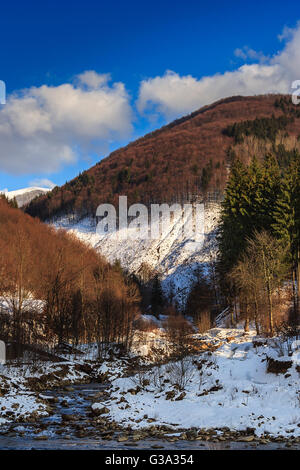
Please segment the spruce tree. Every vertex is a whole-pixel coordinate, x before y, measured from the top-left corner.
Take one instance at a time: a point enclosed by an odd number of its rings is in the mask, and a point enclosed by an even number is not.
[[[271,154],[266,155],[263,165],[263,171],[262,186],[261,197],[260,218],[261,226],[256,229],[263,229],[268,231],[272,231],[273,217],[273,212],[277,202],[278,195],[281,189],[282,183],[282,173],[278,164],[278,162],[275,156]]]
[[[236,159],[233,164],[222,207],[221,221],[219,233],[220,266],[223,273],[229,272],[236,263],[245,246],[245,241],[248,234],[247,229],[249,226],[249,217],[250,219],[249,209],[251,206],[248,190],[250,183],[248,170],[242,162]]]
[[[291,265],[293,276],[294,310],[295,315],[299,317],[300,274],[299,264],[300,264],[299,254],[300,238],[300,163],[298,157],[291,161],[281,182],[280,189],[277,194],[276,202],[273,211],[273,221],[272,228],[275,236],[280,240],[283,247],[288,247],[288,261]]]
[[[158,274],[156,274],[153,280],[152,289],[151,301],[151,305],[152,313],[156,316],[158,316],[160,312],[161,313],[164,303],[164,298],[160,280]]]

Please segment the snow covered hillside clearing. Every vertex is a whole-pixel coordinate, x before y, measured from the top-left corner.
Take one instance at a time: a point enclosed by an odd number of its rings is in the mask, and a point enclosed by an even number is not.
[[[197,269],[201,266],[205,269],[214,258],[216,249],[216,231],[220,215],[220,204],[206,203],[205,208],[204,218],[205,224],[204,231],[205,237],[203,246],[195,244],[183,234],[182,220],[175,214],[167,232],[163,237],[155,240],[127,239],[119,240],[112,234],[101,236],[97,234],[94,222],[90,219],[85,219],[78,222],[73,222],[67,217],[57,220],[54,225],[74,233],[77,237],[95,248],[111,262],[119,260],[122,266],[132,273],[138,273],[141,265],[145,264],[162,275],[162,286],[166,294],[173,294],[174,299],[182,306],[197,275]]]

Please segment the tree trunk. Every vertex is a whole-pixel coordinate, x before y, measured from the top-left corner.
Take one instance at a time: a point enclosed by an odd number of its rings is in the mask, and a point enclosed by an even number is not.
[[[298,323],[298,302],[297,287],[296,282],[297,284],[297,267],[293,266],[292,275],[292,283],[293,299],[294,309],[293,313],[294,319],[293,317],[293,322]]]
[[[300,255],[299,250],[298,248],[297,259],[296,277],[297,283],[297,291],[296,295],[297,311],[297,322],[299,325],[300,321]]]
[[[273,319],[273,309],[271,292],[270,283],[268,280],[267,285],[268,304],[269,316],[269,322],[270,332],[273,337],[274,330]]]
[[[255,295],[255,307],[254,318],[256,330],[257,335],[261,334],[260,333],[260,329],[258,319],[258,305],[257,298]]]
[[[245,317],[244,330],[245,332],[249,332],[249,311],[248,313],[249,308],[247,304],[246,303],[245,310]]]

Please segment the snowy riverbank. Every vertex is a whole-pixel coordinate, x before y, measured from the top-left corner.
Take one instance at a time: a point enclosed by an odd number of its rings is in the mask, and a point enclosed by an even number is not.
[[[245,334],[242,329],[215,328],[202,335],[194,335],[194,339],[198,344],[198,353],[180,360],[166,362],[160,365],[153,365],[146,356],[140,359],[134,354],[127,356],[112,353],[103,361],[98,362],[91,352],[85,351],[83,355],[66,357],[64,362],[54,363],[46,362],[28,366],[2,366],[0,381],[1,394],[0,429],[5,433],[5,426],[14,423],[35,423],[37,431],[41,432],[40,422],[44,420],[44,435],[47,439],[47,426],[52,425],[45,417],[55,415],[57,402],[62,410],[56,418],[58,434],[64,436],[65,432],[79,434],[82,439],[87,435],[104,440],[115,440],[119,442],[138,442],[144,439],[166,439],[169,443],[180,440],[252,442],[262,444],[281,441],[296,444],[300,442],[299,368],[296,355],[283,355],[284,351],[273,339],[256,338],[254,331]],[[91,401],[86,407],[85,426],[76,416],[76,403],[83,397],[74,395],[69,406],[65,397],[71,384],[90,383],[106,384],[103,392],[86,397]],[[57,399],[48,398],[48,390],[57,390]],[[149,336],[150,344],[144,351],[148,352],[156,333],[150,332]],[[64,405],[68,410],[71,419],[66,419]],[[159,341],[163,343],[163,331],[160,332]],[[280,367],[274,373],[274,364]]]
[[[109,418],[125,426],[129,424],[134,429],[143,429],[153,424],[170,426],[175,430],[181,428],[212,429],[242,431],[249,429],[256,436],[270,436],[300,437],[300,425],[299,374],[297,364],[291,360],[289,370],[278,374],[268,372],[268,358],[278,356],[278,350],[270,341],[266,344],[257,340],[253,331],[246,335],[240,330],[215,328],[202,337],[202,343],[213,344],[218,348],[214,351],[202,352],[198,355],[186,358],[183,362],[169,363],[129,377],[122,377],[122,367],[116,363],[102,365],[102,371],[108,370],[112,375],[111,379],[112,387],[109,400],[93,405],[94,410],[104,410]],[[177,384],[180,379],[186,382],[180,390]],[[181,376],[185,368],[185,377]]]

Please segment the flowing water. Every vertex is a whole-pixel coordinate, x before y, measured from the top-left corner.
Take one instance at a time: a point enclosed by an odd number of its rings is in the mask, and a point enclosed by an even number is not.
[[[0,450],[10,449],[21,450],[29,449],[91,450],[142,449],[152,450],[157,449],[157,451],[165,449],[184,450],[214,450],[235,449],[244,450],[259,449],[264,450],[287,449],[286,443],[269,443],[265,445],[254,443],[232,442],[211,442],[179,440],[174,442],[168,442],[167,440],[147,439],[136,442],[118,442],[115,435],[112,440],[103,440],[100,433],[90,422],[90,408],[94,395],[104,389],[105,385],[93,383],[72,386],[72,390],[59,389],[43,393],[44,396],[51,397],[56,400],[54,415],[42,418],[35,423],[16,423],[0,430]],[[300,450],[300,444],[294,444],[288,449],[295,449]]]

